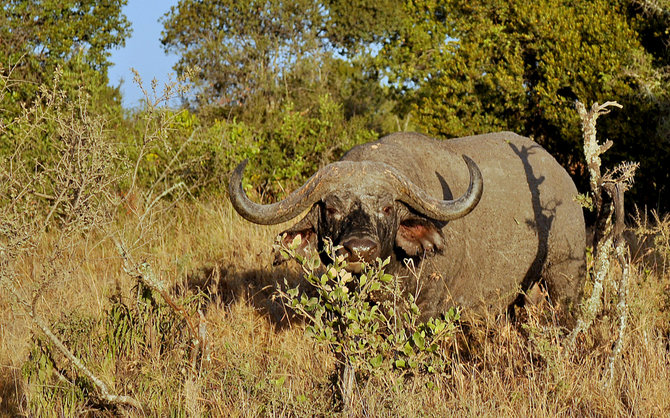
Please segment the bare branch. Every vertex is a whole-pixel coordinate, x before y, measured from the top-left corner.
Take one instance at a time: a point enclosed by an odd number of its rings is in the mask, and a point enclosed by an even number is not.
[[[627,298],[630,269],[630,256],[628,247],[621,235],[624,228],[624,192],[632,185],[635,172],[640,165],[636,163],[623,163],[601,177],[601,164],[600,155],[608,150],[613,145],[610,140],[601,145],[596,141],[596,121],[599,116],[609,112],[608,106],[623,107],[617,103],[609,101],[600,106],[596,101],[588,113],[582,103],[578,101],[576,107],[581,118],[584,137],[584,152],[589,168],[591,189],[596,211],[596,228],[594,240],[594,281],[592,293],[583,306],[583,314],[568,337],[568,349],[573,347],[580,332],[584,332],[589,329],[602,306],[602,296],[604,284],[610,273],[611,257],[615,254],[622,269],[622,275],[618,283],[619,297],[617,308],[619,319],[618,336],[606,375],[606,384],[609,385],[613,379],[615,363],[619,357],[623,346],[628,314]]]
[[[601,162],[600,155],[607,151],[612,145],[612,141],[607,141],[602,145],[597,142],[596,135],[596,122],[599,116],[609,113],[608,107],[612,106],[622,108],[623,106],[614,101],[608,101],[601,105],[595,102],[587,114],[585,106],[577,100],[576,107],[580,117],[583,134],[584,146],[584,151],[590,176],[590,184],[594,199],[596,210],[599,210],[601,202],[600,203],[601,171],[600,173]]]

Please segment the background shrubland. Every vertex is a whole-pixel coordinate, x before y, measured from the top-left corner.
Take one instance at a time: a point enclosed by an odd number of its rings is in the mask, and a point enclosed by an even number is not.
[[[360,415],[668,415],[670,303],[668,192],[668,54],[670,5],[664,1],[544,1],[542,7],[527,2],[275,1],[181,1],[164,17],[163,47],[180,55],[175,82],[163,88],[137,79],[147,96],[140,108],[123,109],[119,91],[106,78],[110,48],[122,45],[132,29],[120,10],[125,1],[15,1],[0,9],[0,343],[0,412],[7,415]],[[573,105],[576,98],[585,103],[614,99],[624,107],[598,120],[598,135],[615,143],[603,157],[604,168],[628,159],[640,163],[634,186],[627,193],[627,207],[639,206],[639,214],[628,219],[632,259],[627,298],[628,319],[622,351],[612,374],[607,374],[619,331],[620,267],[614,263],[602,291],[602,306],[587,329],[570,342],[546,303],[525,308],[515,323],[492,317],[475,324],[460,324],[457,314],[431,325],[412,323],[411,300],[405,301],[411,326],[394,328],[359,295],[327,280],[349,280],[341,270],[317,272],[298,264],[273,268],[273,237],[287,225],[263,227],[244,222],[230,207],[225,190],[227,174],[241,159],[250,158],[245,187],[258,201],[274,201],[355,145],[397,130],[414,129],[442,138],[506,129],[529,135],[552,152],[586,193],[589,180],[582,149],[580,118]],[[315,306],[320,297],[345,303],[347,329],[309,318],[315,311],[332,320],[334,313]],[[343,352],[357,365],[348,390],[342,363]],[[85,373],[47,334],[51,332],[91,373]],[[386,276],[373,268],[368,276],[391,288]],[[184,100],[179,108],[166,105],[174,95]],[[584,290],[588,296],[595,284],[590,276]]]

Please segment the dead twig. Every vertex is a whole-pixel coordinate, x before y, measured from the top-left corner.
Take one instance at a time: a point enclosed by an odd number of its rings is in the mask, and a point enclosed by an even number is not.
[[[592,293],[583,306],[583,314],[568,337],[568,354],[574,346],[578,335],[588,330],[602,307],[602,295],[604,284],[610,273],[613,254],[623,270],[618,284],[618,301],[617,308],[619,325],[617,338],[606,374],[606,385],[613,380],[615,363],[622,351],[628,315],[627,297],[630,272],[630,258],[628,246],[622,236],[624,228],[624,193],[632,185],[635,172],[640,165],[636,163],[624,163],[602,175],[600,155],[613,146],[611,140],[599,145],[596,139],[596,121],[599,116],[609,113],[608,107],[612,106],[622,108],[618,103],[609,101],[601,105],[595,102],[588,113],[582,103],[577,100],[576,107],[581,119],[584,142],[584,151],[589,171],[593,206],[596,213],[596,222],[594,240],[594,281]]]

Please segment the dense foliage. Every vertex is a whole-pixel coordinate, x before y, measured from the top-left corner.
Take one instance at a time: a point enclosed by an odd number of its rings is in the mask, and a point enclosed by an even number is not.
[[[305,279],[315,290],[316,296],[310,296],[299,286],[290,288],[285,279],[284,284],[285,290],[279,285],[277,291],[286,304],[295,314],[308,322],[307,333],[318,342],[324,344],[345,363],[351,366],[355,374],[370,375],[421,373],[431,374],[444,372],[450,360],[446,348],[452,342],[460,316],[459,310],[451,308],[445,316],[421,322],[421,313],[411,292],[406,295],[403,280],[383,271],[390,261],[378,259],[373,265],[365,264],[361,276],[354,275],[345,269],[346,260],[335,256],[336,248],[329,242],[324,243],[326,250],[332,255],[333,263],[325,267],[323,273],[319,274],[319,260],[301,256],[295,250],[301,240],[299,236],[287,247],[279,244],[284,256],[299,261],[305,273]]]
[[[429,133],[447,138],[499,130],[510,130],[532,137],[550,150],[578,179],[585,178],[581,159],[579,122],[574,107],[575,98],[585,102],[616,100],[624,105],[624,110],[608,121],[601,131],[619,146],[613,158],[643,161],[644,184],[638,186],[640,202],[651,203],[662,197],[661,185],[669,179],[661,161],[670,157],[667,126],[662,126],[668,115],[667,96],[668,78],[658,80],[660,85],[651,86],[647,79],[652,73],[667,70],[667,19],[663,33],[657,18],[645,17],[631,2],[543,0],[539,2],[511,1],[467,1],[407,3],[404,7],[406,17],[403,26],[389,34],[376,60],[376,66],[387,75],[406,111],[414,114],[420,127]]]
[[[324,55],[318,37],[318,22],[321,17],[318,3],[303,0],[262,2],[238,0],[224,1],[183,1],[172,7],[165,19],[165,29],[162,40],[168,51],[176,52],[181,57],[176,68],[179,73],[189,67],[199,66],[201,71],[195,81],[201,96],[200,103],[206,100],[220,105],[233,104],[244,105],[256,94],[263,96],[283,94],[284,82],[290,82],[292,78],[299,77],[308,82],[314,81],[321,60]]]
[[[3,118],[6,122],[12,116],[16,116],[21,103],[30,103],[35,98],[39,85],[52,83],[54,72],[58,66],[75,73],[86,73],[72,80],[73,88],[83,88],[97,93],[103,102],[109,101],[109,96],[118,96],[118,92],[108,87],[107,71],[112,48],[123,46],[130,33],[130,24],[121,10],[128,0],[107,0],[103,1],[85,0],[74,1],[34,0],[9,0],[0,9],[0,71],[4,77],[10,75],[13,82],[11,95],[7,95],[1,103],[3,111]],[[99,90],[106,90],[102,95]]]
[[[325,92],[344,107],[345,115],[363,115],[366,126],[381,134],[407,127],[445,138],[507,129],[532,137],[551,151],[579,182],[586,177],[580,150],[580,126],[574,107],[575,98],[585,102],[616,100],[624,105],[624,110],[610,117],[600,131],[619,145],[609,157],[615,161],[625,159],[641,161],[642,169],[635,196],[638,203],[665,208],[670,202],[663,188],[669,179],[662,162],[670,157],[668,105],[669,9],[667,2],[647,2],[639,0],[565,2],[561,0],[543,0],[540,4],[521,1],[366,1],[347,2],[334,0],[305,4],[301,0],[225,2],[183,0],[165,16],[164,48],[181,56],[177,71],[196,65],[199,69],[197,108],[222,109],[254,124],[278,122],[270,115],[285,108],[279,103],[294,102],[299,108],[312,106]]]

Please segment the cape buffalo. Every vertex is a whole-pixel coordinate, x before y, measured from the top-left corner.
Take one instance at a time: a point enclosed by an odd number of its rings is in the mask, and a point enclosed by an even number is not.
[[[508,132],[502,132],[441,141],[416,133],[396,133],[352,149],[339,161],[325,166],[283,201],[267,205],[256,204],[246,197],[241,181],[246,162],[242,162],[231,175],[229,189],[231,202],[238,213],[249,221],[261,224],[275,224],[290,220],[311,208],[303,218],[286,232],[286,243],[300,234],[302,250],[322,249],[324,237],[341,246],[341,253],[348,257],[350,271],[360,270],[360,261],[391,257],[389,271],[404,279],[405,289],[420,292],[417,302],[425,317],[440,314],[456,304],[472,312],[482,312],[486,309],[501,313],[540,280],[546,285],[550,298],[564,307],[574,306],[581,289],[584,265],[585,229],[582,207],[575,201],[577,190],[569,175],[548,152],[530,139]],[[405,259],[412,259],[419,276],[408,271]]]

